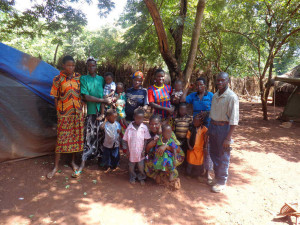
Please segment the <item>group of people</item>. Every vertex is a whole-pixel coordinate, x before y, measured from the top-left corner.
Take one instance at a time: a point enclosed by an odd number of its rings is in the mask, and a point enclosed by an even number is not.
[[[50,179],[57,173],[61,153],[72,153],[71,165],[74,171],[72,177],[76,178],[81,175],[87,160],[97,157],[100,166],[104,169],[105,173],[110,173],[119,169],[120,152],[125,154],[128,158],[129,183],[134,184],[138,181],[144,186],[146,177],[154,179],[157,183],[170,184],[175,188],[180,188],[177,168],[181,163],[187,177],[195,177],[200,181],[205,180],[211,187],[213,192],[222,192],[227,184],[232,135],[239,120],[239,101],[237,95],[228,87],[229,77],[227,73],[222,72],[217,77],[216,84],[218,91],[214,94],[206,90],[206,81],[202,77],[196,80],[196,92],[189,93],[191,87],[184,89],[182,81],[176,80],[173,84],[174,88],[165,82],[165,72],[161,69],[156,70],[154,84],[147,89],[142,87],[144,77],[141,71],[135,72],[132,76],[132,87],[125,91],[124,84],[113,82],[113,73],[107,72],[103,77],[96,74],[97,68],[97,61],[91,57],[87,59],[87,66],[88,74],[82,76],[75,72],[75,60],[70,56],[64,56],[63,61],[63,70],[54,78],[50,94],[54,97],[58,116],[57,131],[57,139],[54,169],[46,175]],[[77,166],[75,162],[75,152],[82,152],[81,165]],[[145,121],[145,115],[150,105],[152,114],[149,121]],[[188,115],[187,105],[192,104],[193,115]],[[87,115],[84,117],[83,108],[84,103],[87,108]]]

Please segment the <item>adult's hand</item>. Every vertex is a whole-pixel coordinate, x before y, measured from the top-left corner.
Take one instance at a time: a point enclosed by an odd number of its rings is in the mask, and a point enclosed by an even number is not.
[[[223,143],[223,151],[229,151],[230,149],[231,140],[225,139]]]
[[[173,113],[175,109],[175,107],[173,106],[169,107],[171,108],[167,108],[167,110],[169,114],[173,114]]]
[[[105,104],[111,104],[113,100],[112,98],[105,98],[104,101]]]

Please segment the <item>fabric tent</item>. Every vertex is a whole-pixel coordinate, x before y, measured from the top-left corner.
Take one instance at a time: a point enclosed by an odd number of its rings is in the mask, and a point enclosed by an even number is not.
[[[275,77],[275,80],[283,82],[296,86],[296,87],[292,93],[289,97],[285,106],[284,110],[282,114],[282,119],[286,121],[292,120],[298,122],[300,122],[300,78],[279,77],[278,77]]]
[[[35,157],[47,154],[54,151],[56,136],[56,112],[53,105],[54,100],[49,94],[54,76],[58,75],[59,71],[50,65],[40,60],[1,43],[0,44],[0,162]]]

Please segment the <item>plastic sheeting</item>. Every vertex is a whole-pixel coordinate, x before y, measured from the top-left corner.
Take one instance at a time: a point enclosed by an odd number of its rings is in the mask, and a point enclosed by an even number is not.
[[[0,162],[29,158],[43,155],[54,152],[56,140],[56,111],[53,105],[53,99],[50,95],[50,90],[54,76],[58,75],[59,71],[50,65],[44,62],[3,44],[0,42]]]
[[[49,95],[52,83],[54,76],[58,75],[59,71],[55,68],[43,61],[17,50],[2,43],[0,43],[0,70],[7,73],[9,75],[14,77],[17,81],[21,83],[26,87],[50,103],[54,104],[54,98]]]

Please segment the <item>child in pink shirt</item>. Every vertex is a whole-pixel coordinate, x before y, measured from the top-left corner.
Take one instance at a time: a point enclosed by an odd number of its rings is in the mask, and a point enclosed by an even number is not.
[[[149,131],[147,127],[143,122],[145,113],[143,109],[137,108],[134,112],[134,120],[127,128],[124,135],[123,140],[128,143],[124,146],[128,146],[127,154],[129,157],[129,169],[130,183],[135,185],[136,177],[140,182],[144,186],[146,177],[144,170],[145,148],[146,140],[151,138]],[[135,170],[136,164],[138,168],[138,174],[136,174]]]

